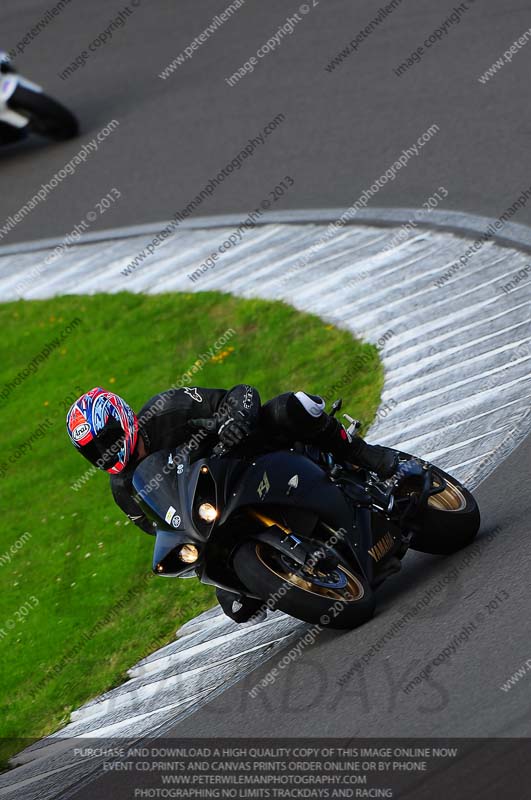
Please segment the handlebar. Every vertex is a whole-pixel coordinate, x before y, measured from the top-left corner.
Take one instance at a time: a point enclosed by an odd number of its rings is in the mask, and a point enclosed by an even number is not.
[[[190,420],[189,423],[192,427],[205,430],[211,434],[217,432],[218,423],[215,418],[210,417],[208,418],[198,418]],[[227,453],[228,451],[226,447],[222,443],[218,441],[216,445],[212,449],[212,455],[219,457]]]

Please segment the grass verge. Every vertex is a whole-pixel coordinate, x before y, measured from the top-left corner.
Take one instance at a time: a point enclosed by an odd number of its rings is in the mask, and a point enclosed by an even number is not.
[[[64,426],[65,412],[73,398],[97,384],[123,395],[136,410],[151,396],[177,382],[186,371],[194,372],[190,385],[227,388],[244,381],[257,386],[264,401],[281,392],[300,389],[323,394],[329,402],[339,393],[345,398],[345,409],[369,424],[378,406],[383,377],[377,349],[326,323],[316,316],[300,313],[284,303],[241,299],[213,292],[189,294],[64,296],[44,301],[20,301],[1,305],[0,413],[2,420],[2,452],[0,456],[0,491],[4,502],[0,538],[0,646],[3,669],[0,734],[4,739],[3,758],[21,747],[14,737],[41,737],[67,722],[71,711],[88,699],[124,681],[126,669],[148,653],[173,639],[177,627],[215,602],[213,590],[196,582],[149,579],[153,540],[130,524],[113,502],[104,472],[92,476],[76,491],[71,487],[89,466],[69,445]],[[211,355],[202,367],[202,354]]]

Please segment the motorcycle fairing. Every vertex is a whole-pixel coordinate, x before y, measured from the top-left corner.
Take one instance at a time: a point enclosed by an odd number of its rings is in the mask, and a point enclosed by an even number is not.
[[[338,487],[315,462],[300,454],[290,451],[277,451],[257,457],[237,483],[220,517],[221,526],[240,507],[251,506],[267,514],[268,507],[301,508],[314,514],[334,530],[342,529],[346,532],[344,540],[361,569],[372,574],[372,567],[369,562],[368,550],[372,545],[370,522],[370,512],[359,509],[356,514]]]
[[[153,557],[153,569],[179,545],[190,543],[195,543],[200,551],[206,539],[206,530],[201,531],[194,519],[193,501],[200,478],[203,461],[190,465],[188,460],[176,462],[170,451],[158,451],[144,459],[135,470],[132,481],[136,493],[134,498],[147,516],[156,522],[157,528],[156,539]],[[183,563],[182,569],[165,572],[166,575],[176,576],[190,571],[190,565]]]
[[[194,528],[193,524],[189,514],[186,500],[188,499],[188,481],[179,479],[170,451],[158,451],[142,460],[135,470],[132,481],[136,493],[135,499],[150,519],[154,519],[160,529],[165,530]],[[188,476],[189,468],[183,467],[182,476]],[[192,484],[195,490],[196,481]]]
[[[221,513],[220,524],[223,524],[238,507],[246,506],[267,507],[268,505],[299,506],[323,516],[323,507],[325,511],[325,521],[333,528],[343,527],[348,531],[352,526],[352,513],[341,492],[318,465],[306,457],[290,451],[277,451],[257,457],[248,465],[245,474],[241,476]]]

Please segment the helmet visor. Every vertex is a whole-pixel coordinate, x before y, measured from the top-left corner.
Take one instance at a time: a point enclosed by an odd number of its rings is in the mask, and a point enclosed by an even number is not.
[[[111,417],[108,421],[103,429],[88,443],[80,447],[80,452],[95,466],[104,470],[108,470],[114,467],[119,460],[119,454],[124,446],[125,436],[119,421]]]

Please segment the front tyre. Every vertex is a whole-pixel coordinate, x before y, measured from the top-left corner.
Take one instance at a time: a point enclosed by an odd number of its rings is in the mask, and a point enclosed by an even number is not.
[[[72,138],[79,134],[79,125],[75,116],[61,104],[43,93],[34,91],[23,86],[18,85],[8,103],[10,108],[28,118],[30,129],[41,135],[58,141]]]
[[[4,122],[0,121],[0,145],[6,145],[23,140],[27,134],[27,125],[23,128],[17,128]]]
[[[307,572],[288,557],[270,545],[257,541],[246,541],[236,552],[233,562],[235,571],[240,579],[249,590],[258,595],[271,607],[306,622],[336,629],[354,628],[366,622],[373,616],[375,604],[373,593],[366,579],[342,564],[326,576]]]
[[[425,509],[415,520],[415,532],[409,544],[412,549],[426,553],[446,555],[451,554],[469,545],[475,538],[480,526],[480,512],[476,501],[470,491],[449,474],[432,465],[433,483],[441,485],[441,477],[448,485],[443,491],[430,497]]]

